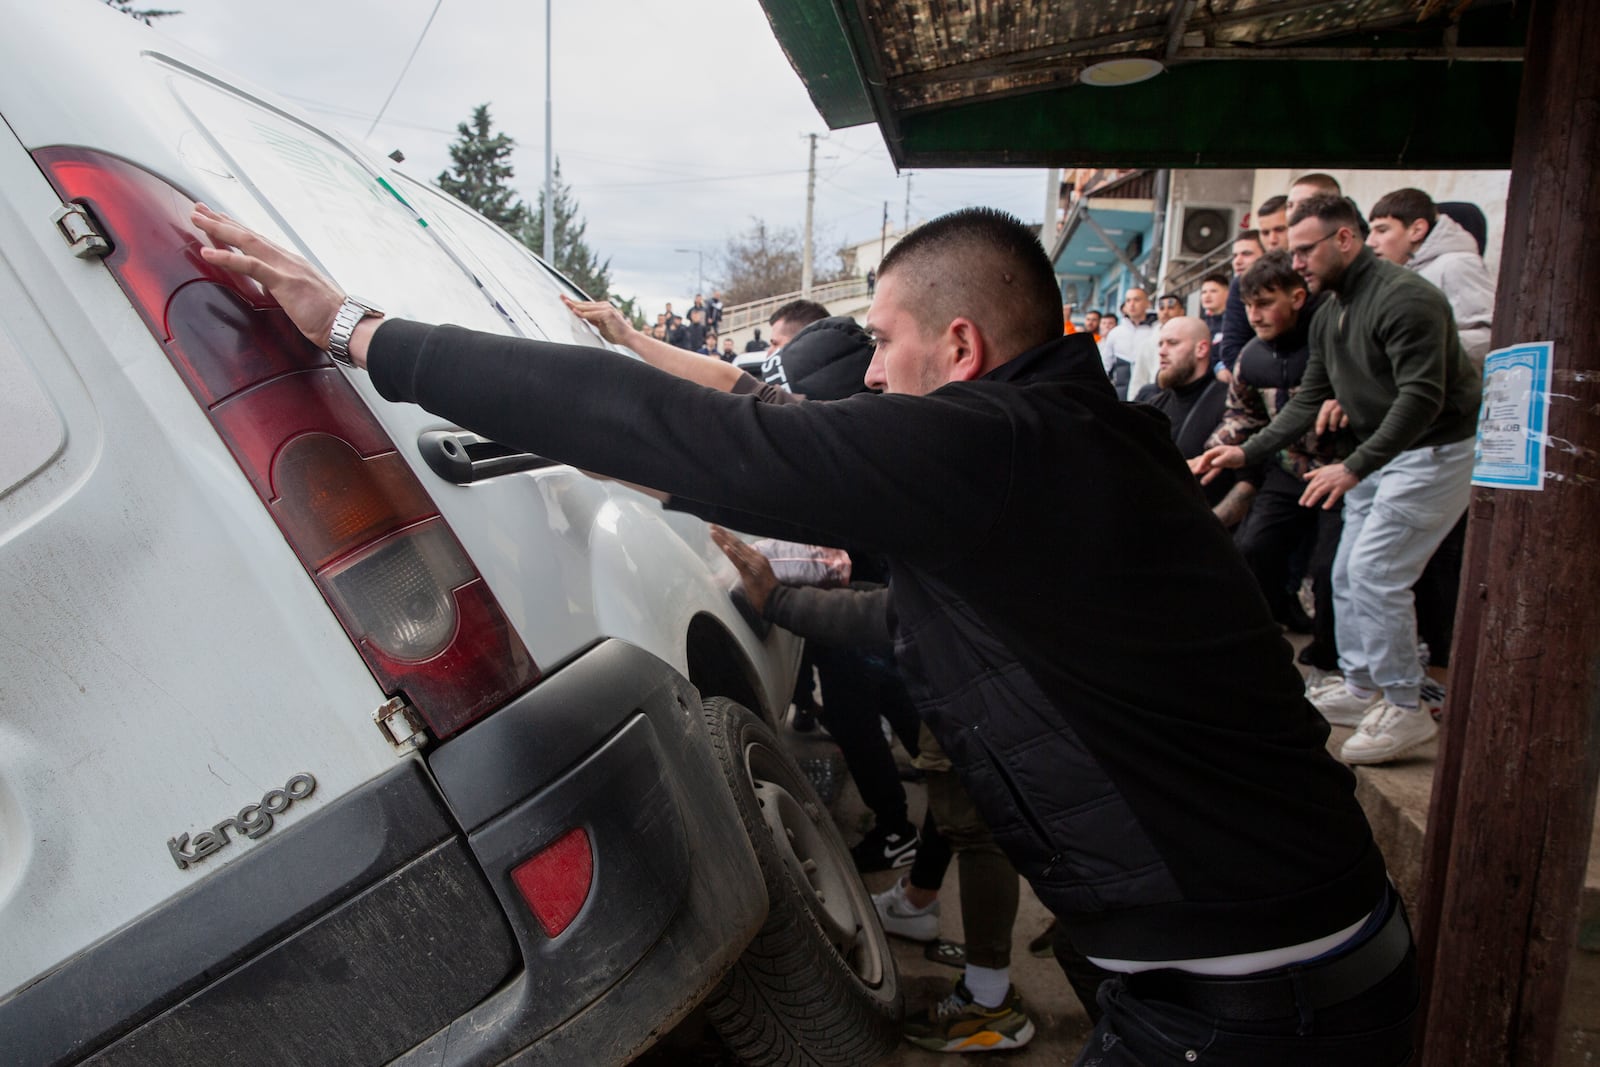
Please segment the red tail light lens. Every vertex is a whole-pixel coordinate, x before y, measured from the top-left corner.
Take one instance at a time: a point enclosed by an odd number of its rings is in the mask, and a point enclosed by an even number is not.
[[[511,877],[520,894],[550,937],[559,936],[576,918],[591,891],[593,874],[593,855],[589,837],[582,828],[569,831],[554,842],[512,870]]]
[[[259,285],[207,264],[198,253],[204,237],[188,223],[194,200],[127,161],[89,150],[57,147],[33,153],[62,199],[85,204],[99,218],[114,249],[105,262],[167,354],[317,584],[386,693],[404,693],[437,737],[449,736],[539,680],[535,664],[428,494],[363,401],[326,355],[307,342]]]

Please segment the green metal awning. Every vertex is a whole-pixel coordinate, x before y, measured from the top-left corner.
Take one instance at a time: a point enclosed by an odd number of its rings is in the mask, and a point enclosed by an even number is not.
[[[1509,166],[1528,5],[1499,0],[1038,0],[761,0],[779,42],[831,129],[877,122],[897,166],[1094,165],[1129,167],[1284,166],[1458,168],[1497,168]],[[1163,72],[1136,84],[1100,88],[1080,79],[1094,64],[1127,59],[1156,60]]]

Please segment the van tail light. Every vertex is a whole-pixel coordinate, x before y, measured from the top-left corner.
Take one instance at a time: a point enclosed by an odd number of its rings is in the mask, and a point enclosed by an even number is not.
[[[576,827],[512,869],[511,876],[514,885],[549,937],[559,936],[576,919],[589,895],[593,877],[593,853],[589,837],[585,830]]]
[[[406,696],[436,737],[447,737],[537,682],[540,674],[530,655],[428,494],[372,413],[330,358],[304,339],[268,294],[254,282],[206,263],[199,251],[205,238],[188,221],[195,201],[158,177],[114,156],[76,147],[51,147],[33,154],[62,199],[86,205],[98,218],[113,248],[104,260],[208,417],[387,694]]]

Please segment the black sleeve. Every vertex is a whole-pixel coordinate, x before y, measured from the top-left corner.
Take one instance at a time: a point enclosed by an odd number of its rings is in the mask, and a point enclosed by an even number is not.
[[[768,599],[763,612],[763,618],[808,640],[832,646],[891,650],[893,642],[889,590],[883,586],[866,590],[852,587],[827,589],[811,586],[779,586]]]
[[[927,397],[863,394],[840,401],[776,404],[700,386],[612,352],[390,319],[375,331],[367,357],[374,386],[388,400],[412,402],[477,434],[545,457],[687,498],[739,530],[819,544],[846,544],[939,566],[971,551],[996,520],[1007,497],[1013,430],[1004,410],[970,385],[949,386]]]
[[[1222,339],[1218,347],[1218,355],[1221,363],[1231,371],[1234,367],[1242,348],[1255,336],[1249,323],[1245,306],[1239,292],[1239,282],[1236,277],[1231,283],[1223,316]]]

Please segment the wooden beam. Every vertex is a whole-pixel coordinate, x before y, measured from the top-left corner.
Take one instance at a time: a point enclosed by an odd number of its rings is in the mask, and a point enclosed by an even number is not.
[[[1526,56],[1523,48],[1510,46],[1460,47],[1437,46],[1343,47],[1288,46],[1280,47],[1240,46],[1179,48],[1171,57],[1173,61],[1208,60],[1244,61],[1257,60],[1423,60],[1475,62],[1522,62]]]
[[[1174,6],[1167,28],[1165,58],[1168,63],[1176,55],[1189,28],[1189,22],[1196,0],[1179,0]]]
[[[916,88],[924,85],[986,77],[994,77],[1052,69],[1059,66],[1069,70],[1106,57],[1103,52],[1118,45],[1141,41],[1157,42],[1164,38],[1165,27],[1152,24],[1134,29],[1073,40],[1062,41],[1033,48],[979,58],[891,76],[888,83],[892,89]],[[1123,57],[1135,53],[1112,53]]]
[[[1494,327],[1494,346],[1545,339],[1553,343],[1546,478],[1542,492],[1475,489],[1440,761],[1436,767],[1425,858],[1418,945],[1425,983],[1424,1067],[1541,1067],[1558,1062],[1565,981],[1576,943],[1579,908],[1600,771],[1600,598],[1600,553],[1594,548],[1600,518],[1600,354],[1591,337],[1600,308],[1600,90],[1600,5],[1533,0],[1519,105]]]

